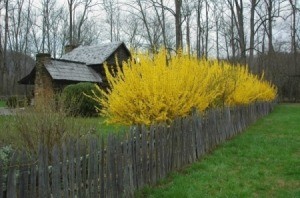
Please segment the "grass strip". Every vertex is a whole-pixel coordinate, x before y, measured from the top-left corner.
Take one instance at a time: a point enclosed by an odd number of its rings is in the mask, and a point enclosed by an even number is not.
[[[6,107],[6,101],[2,100],[0,100],[0,107]]]

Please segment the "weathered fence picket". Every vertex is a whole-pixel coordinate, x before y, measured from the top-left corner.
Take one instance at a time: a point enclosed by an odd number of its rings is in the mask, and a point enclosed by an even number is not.
[[[115,135],[109,135],[107,140],[92,138],[85,142],[70,140],[61,145],[56,145],[50,150],[44,145],[40,145],[36,161],[28,158],[25,153],[13,155],[8,165],[4,166],[0,160],[0,197],[54,197],[61,197],[65,198],[72,197],[132,197],[135,190],[147,185],[152,185],[172,171],[177,170],[199,159],[219,144],[241,132],[248,126],[259,118],[269,113],[273,109],[273,104],[267,103],[260,103],[242,107],[217,109],[208,111],[203,115],[195,112],[189,117],[176,119],[171,125],[162,124],[150,126],[135,126],[131,128],[129,133],[122,138]]]
[[[82,165],[81,160],[81,147],[79,142],[77,142],[75,146],[76,151],[75,152],[75,162],[76,160],[75,167],[75,171],[76,177],[75,175],[76,187],[76,196],[81,197],[85,196],[84,195],[84,190],[82,180],[82,176],[81,169]]]
[[[0,158],[0,197],[4,197],[3,192],[4,191],[3,186],[4,180],[3,182],[4,170],[3,171],[4,164]]]
[[[10,163],[10,167],[8,171],[7,178],[7,197],[12,198],[16,198],[17,196],[16,178],[16,165],[17,159],[16,159],[17,154],[14,154],[12,158]]]
[[[51,189],[53,196],[53,197],[57,197],[61,196],[61,182],[59,176],[60,178],[61,172],[60,167],[60,162],[59,151],[56,145],[55,145],[52,151],[52,166],[51,183]]]
[[[150,128],[150,154],[149,152],[150,158],[149,156],[150,162],[149,161],[150,165],[149,172],[151,179],[151,184],[156,184],[154,183],[158,180],[156,180],[156,164],[155,147],[155,128],[156,127],[152,126]]]

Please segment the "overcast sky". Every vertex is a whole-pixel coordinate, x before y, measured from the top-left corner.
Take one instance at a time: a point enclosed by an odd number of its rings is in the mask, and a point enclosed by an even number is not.
[[[282,17],[274,19],[273,29],[274,43],[281,45],[285,50],[289,50],[290,45],[284,45],[284,43],[289,43],[291,40],[290,25],[291,27],[291,18],[287,18],[291,11],[286,11],[286,13],[283,12]],[[109,26],[106,22],[106,14],[101,5],[96,5],[93,9],[89,14],[89,18],[93,18],[95,22],[94,26],[99,27],[100,33],[99,42],[105,42],[109,41]],[[216,52],[216,45],[215,41],[216,39],[215,28],[213,22],[210,24],[212,28],[209,35],[209,56],[215,56]],[[124,24],[124,20],[133,9],[129,6],[124,4],[129,4],[135,0],[117,0],[121,3],[123,3],[121,7],[121,18],[122,22],[121,26],[127,24]],[[249,44],[249,30],[250,32],[249,23],[249,9],[246,7],[244,17],[245,24],[246,40],[248,46]],[[191,42],[194,46],[196,42],[196,30],[195,26],[196,22],[196,13],[191,18],[192,27],[191,25]],[[33,6],[37,11],[39,16],[41,13],[41,0],[33,0]],[[167,17],[173,26],[172,29],[172,34],[175,34],[175,30],[174,25],[175,24],[174,17],[166,10]],[[129,26],[127,27],[123,27],[120,29],[121,33],[121,40],[127,41],[123,31],[132,28]],[[66,12],[68,12],[67,5],[67,0],[56,0],[58,5],[64,5],[66,9]],[[174,8],[174,0],[164,0],[164,2],[168,7]],[[214,12],[213,8],[211,8],[208,16],[212,19]],[[183,23],[183,35],[185,40],[185,23]],[[244,0],[244,5],[248,4],[251,0]],[[299,8],[300,8],[300,0],[296,0]],[[219,44],[225,46],[225,45],[221,39]],[[93,0],[98,3],[103,1],[101,0]],[[80,12],[80,8],[77,8],[76,12]],[[42,18],[40,18],[40,23],[42,23]],[[25,0],[25,4],[29,1]],[[226,2],[221,0],[220,0],[220,2]],[[2,19],[2,26],[4,22]],[[224,6],[225,9],[228,6]],[[142,24],[140,28],[142,30]],[[63,28],[68,28],[67,26]],[[196,0],[193,1],[196,2]]]

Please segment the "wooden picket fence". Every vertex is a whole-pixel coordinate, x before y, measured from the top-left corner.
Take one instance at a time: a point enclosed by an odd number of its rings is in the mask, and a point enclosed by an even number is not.
[[[203,115],[195,113],[191,116],[175,120],[170,126],[164,124],[149,127],[139,126],[132,127],[129,132],[122,138],[111,134],[106,140],[94,138],[90,138],[86,143],[72,140],[62,145],[57,145],[50,152],[43,144],[39,148],[38,160],[34,161],[27,158],[26,154],[14,154],[8,167],[0,165],[0,197],[8,198],[21,197],[65,197],[133,197],[134,191],[148,185],[156,184],[160,179],[165,178],[168,173],[175,171],[199,159],[219,144],[243,131],[248,126],[263,116],[268,114],[273,108],[274,104],[270,103],[258,103],[247,106],[210,110]]]

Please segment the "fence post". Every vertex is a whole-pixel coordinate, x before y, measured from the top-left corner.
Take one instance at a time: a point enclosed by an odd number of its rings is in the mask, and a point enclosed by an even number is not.
[[[52,193],[53,197],[61,197],[61,182],[60,178],[61,178],[60,164],[60,160],[59,153],[57,145],[55,145],[52,150],[52,172],[51,177],[52,189]]]
[[[135,157],[133,150],[133,143],[134,145],[132,133],[131,131],[129,137],[127,140],[127,151],[126,155],[127,157],[127,176],[126,176],[128,184],[126,184],[125,193],[125,197],[131,197],[133,196],[133,192],[136,186],[135,185],[134,181],[135,177],[135,172],[133,162],[134,164],[134,155]],[[124,182],[125,184],[125,181]]]
[[[42,198],[45,197],[46,197],[50,194],[49,185],[49,179],[48,160],[48,148],[45,146],[41,144],[39,145],[38,160],[38,196]]]
[[[104,142],[104,139],[102,135],[101,140],[101,142],[99,148],[99,159],[100,165],[99,169],[100,183],[100,197],[104,197],[105,195],[105,188],[104,173],[105,169],[104,165],[105,161]]]
[[[21,158],[21,162],[19,174],[19,183],[20,193],[19,195],[24,198],[31,197],[28,194],[29,175],[28,170],[28,161],[27,154],[24,152],[22,152]]]
[[[82,197],[84,196],[85,186],[85,181],[82,180],[82,170],[81,172],[82,163],[81,163],[83,159],[81,159],[82,152],[81,151],[82,148],[80,143],[78,140],[75,145],[75,157],[74,155],[75,163],[75,171],[76,175],[75,180],[76,184],[75,189],[76,187],[76,196],[78,197]],[[85,152],[84,153],[85,155]]]
[[[68,169],[67,165],[68,167],[67,151],[67,147],[65,143],[63,143],[62,148],[62,154],[63,158],[62,167],[62,173],[63,189],[63,196],[64,198],[68,198],[69,196],[68,190],[69,188],[68,176],[67,173]]]
[[[11,160],[10,164],[8,168],[7,183],[7,197],[12,198],[16,198],[17,196],[16,191],[17,193],[16,182],[16,171],[17,159],[17,155],[18,154],[14,153]]]
[[[117,197],[121,197],[123,194],[124,193],[123,172],[126,167],[125,168],[124,157],[124,144],[121,140],[120,142],[120,136],[118,136],[116,140],[116,163],[117,169],[116,167],[117,176],[116,180],[117,190]]]
[[[141,131],[142,138],[141,136],[142,147],[141,148],[142,154],[141,159],[142,157],[142,169],[143,185],[145,185],[149,183],[148,180],[149,182],[148,160],[148,145],[147,138],[148,130],[146,126],[142,126]]]
[[[0,197],[5,197],[3,195],[4,191],[3,193],[4,190],[3,185],[4,185],[3,176],[4,178],[4,173],[3,168],[4,164],[2,160],[0,158]]]
[[[150,154],[149,152],[150,158],[150,178],[151,184],[155,184],[156,182],[156,165],[157,167],[156,155],[155,151],[156,143],[155,130],[156,130],[155,126],[152,125],[150,128]]]

